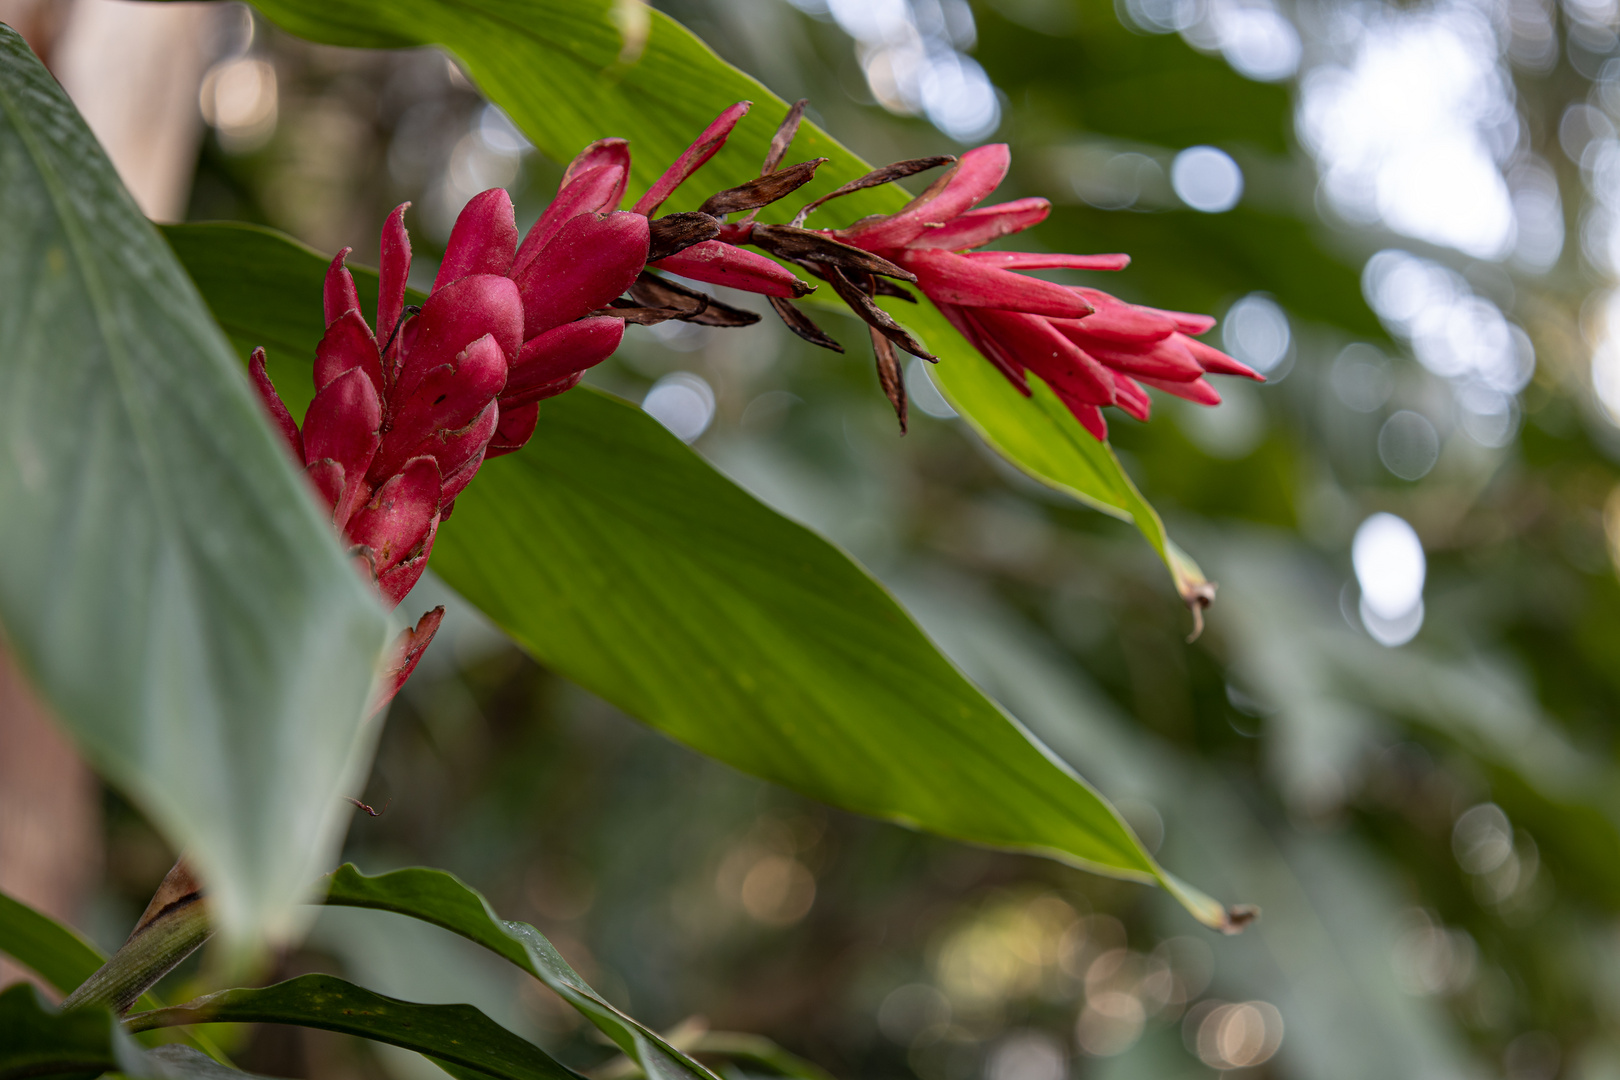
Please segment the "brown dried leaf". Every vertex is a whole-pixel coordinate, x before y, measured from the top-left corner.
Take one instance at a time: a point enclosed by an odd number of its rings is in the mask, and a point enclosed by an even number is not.
[[[749,242],[781,258],[798,263],[825,263],[861,273],[883,275],[914,283],[917,276],[882,257],[811,230],[788,225],[758,225],[753,229]]]
[[[805,109],[808,103],[807,99],[800,99],[792,106],[773,137],[761,171],[762,176],[775,172],[796,135]]]
[[[808,204],[797,213],[792,221],[793,225],[800,226],[809,214],[831,199],[852,193],[856,191],[896,181],[941,165],[957,162],[954,156],[945,155],[897,162],[880,168],[849,182]],[[943,179],[930,187],[929,192],[934,192]]]
[[[907,432],[908,404],[902,369],[890,339],[875,328],[870,328],[880,385],[895,411],[902,436]]]
[[[776,297],[767,297],[768,301],[787,327],[798,336],[815,345],[840,353],[845,351],[842,345],[833,339],[804,313],[787,299]]]
[[[782,198],[811,180],[817,168],[829,159],[817,158],[757,178],[742,185],[718,192],[705,201],[700,208],[702,212],[719,217],[732,213],[758,209]]]
[[[908,290],[882,277],[874,277],[875,294],[898,298],[914,304],[918,302],[916,296]]]
[[[670,214],[653,220],[649,224],[650,241],[647,262],[653,262],[677,253],[695,244],[712,239],[719,235],[720,223],[710,214],[699,211]]]
[[[753,325],[761,319],[757,313],[727,304],[709,295],[644,270],[628,291],[630,297],[636,304],[651,308],[672,308],[689,312],[676,317],[696,324],[720,327],[732,327]]]
[[[835,267],[823,267],[828,272],[824,275],[839,296],[858,315],[890,340],[912,354],[932,362],[937,362],[937,358],[930,353],[908,332],[873,302],[867,289],[858,284],[843,271]]]

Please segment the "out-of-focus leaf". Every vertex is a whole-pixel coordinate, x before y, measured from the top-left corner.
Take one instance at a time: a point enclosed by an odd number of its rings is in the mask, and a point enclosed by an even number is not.
[[[478,1010],[466,1005],[422,1005],[378,995],[335,977],[315,974],[302,976],[261,989],[232,989],[204,997],[184,1005],[131,1015],[125,1023],[135,1033],[169,1026],[204,1023],[277,1023],[331,1030],[403,1047],[457,1067],[500,1080],[577,1080],[579,1076],[530,1043],[498,1025]]]
[[[694,1036],[685,1046],[692,1053],[721,1057],[736,1062],[743,1062],[764,1067],[774,1073],[797,1080],[833,1080],[832,1076],[815,1064],[789,1052],[771,1040],[755,1034],[742,1032],[708,1031]]]
[[[487,464],[435,541],[434,569],[545,664],[642,720],[729,764],[839,806],[962,840],[1049,855],[1100,873],[1163,884],[1209,926],[1229,926],[1225,909],[1158,868],[1113,810],[1083,780],[1056,762],[946,661],[888,594],[848,557],[818,536],[759,504],[641,411],[586,387],[546,403],[536,437],[523,452]],[[268,333],[308,335],[302,347],[287,341],[287,352],[307,365],[319,336],[319,291],[309,291],[323,258],[283,240],[280,254],[265,250],[275,234],[228,226],[193,226],[169,232],[187,264],[221,271],[234,257],[284,261],[291,270],[284,286],[262,279],[251,293],[224,284],[232,275],[217,272],[204,285],[218,317],[250,348],[262,313]],[[307,373],[286,380],[294,412]],[[239,257],[220,253],[240,239]],[[290,311],[314,311],[307,324]],[[375,277],[356,274],[365,291]]]
[[[293,33],[336,44],[379,45],[411,43],[443,45],[462,59],[483,91],[506,111],[543,152],[562,162],[595,139],[614,134],[632,140],[634,180],[648,185],[724,107],[742,98],[756,102],[721,152],[675,195],[666,209],[695,208],[710,192],[754,180],[787,104],[756,80],[726,63],[687,30],[661,12],[650,12],[647,35],[629,60],[612,0],[535,0],[516,12],[496,0],[334,0],[261,0],[260,9]],[[1139,524],[1170,567],[1184,600],[1200,586],[1170,562],[1162,525],[1105,448],[1080,465],[1068,444],[1089,437],[1068,413],[1029,405],[1017,410],[1001,395],[956,394],[952,403],[989,442],[1034,478]],[[812,123],[804,123],[787,159],[829,158],[800,193],[805,201],[869,172],[872,168]],[[927,334],[929,347],[955,369],[986,364],[926,303],[901,315]],[[824,224],[853,220],[867,214],[895,212],[910,198],[893,184],[854,192],[819,212]],[[767,208],[766,219],[784,220],[800,204],[797,199]],[[975,373],[951,375],[966,390]]]
[[[0,952],[29,968],[63,994],[69,993],[105,963],[105,957],[97,948],[70,929],[12,897],[0,891]]]
[[[330,875],[326,904],[389,911],[428,922],[460,935],[496,953],[548,986],[606,1035],[653,1080],[713,1080],[713,1074],[669,1044],[660,1034],[621,1012],[588,985],[539,931],[526,923],[502,921],[483,896],[447,872],[415,867],[369,877],[348,863]]]
[[[144,1054],[107,1009],[89,1009],[59,1012],[45,1003],[33,985],[21,982],[0,993],[0,1080],[20,1080],[27,1077],[80,1073],[94,1076],[112,1068],[136,1076],[148,1075]]]
[[[145,1051],[145,1076],[167,1080],[258,1080],[255,1074],[250,1074],[226,1066],[193,1048],[172,1043]]]
[[[0,622],[25,671],[101,772],[133,798],[194,861],[211,887],[213,910],[228,938],[287,932],[318,866],[328,858],[350,809],[339,796],[366,756],[360,717],[388,630],[386,615],[350,567],[253,399],[247,382],[187,276],[122,187],[98,144],[59,87],[12,30],[0,26],[0,513]]]
[[[1063,5],[1072,25],[1050,34],[1033,34],[1007,20],[989,4],[977,13],[978,41],[973,53],[997,86],[1022,105],[1012,118],[1021,124],[1033,121],[1047,128],[1059,121],[1076,130],[1179,148],[1195,144],[1242,144],[1279,155],[1288,149],[1293,107],[1285,85],[1260,83],[1240,75],[1221,57],[1198,54],[1177,35],[1148,35],[1126,27],[1111,0],[1073,0]]]
[[[100,950],[69,928],[0,891],[0,953],[29,968],[64,995],[70,993],[101,967],[106,958]],[[145,993],[137,1000],[140,1008],[153,1009],[163,1006],[161,1000],[151,993]],[[207,1040],[189,1034],[185,1037],[212,1052],[216,1049]]]

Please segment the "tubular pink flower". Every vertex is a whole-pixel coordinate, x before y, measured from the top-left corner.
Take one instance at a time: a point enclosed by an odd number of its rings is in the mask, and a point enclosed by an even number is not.
[[[817,162],[794,167],[790,174],[717,194],[699,212],[649,220],[668,196],[718,151],[749,105],[742,101],[723,112],[638,201],[633,212],[619,212],[631,168],[627,142],[607,138],[589,145],[566,170],[557,197],[521,242],[509,194],[497,188],[476,195],[458,215],[427,301],[419,309],[405,304],[412,252],[401,205],[388,216],[382,232],[376,323],[368,326],[343,249],[330,264],[323,289],[324,335],[317,347],[312,374],[317,392],[301,426],[293,420],[266,373],[262,348],[250,360],[250,378],[273,423],[385,601],[396,606],[425,572],[438,527],[485,459],[521,449],[536,429],[539,401],[578,386],[584,371],[613,353],[622,339],[627,316],[643,322],[680,318],[739,326],[757,317],[645,272],[651,254],[670,270],[775,296],[802,296],[807,286],[773,261],[713,240],[728,210],[761,206],[810,178]],[[412,671],[443,616],[438,608],[400,637],[379,683],[376,709],[387,703]]]
[[[678,253],[649,264],[651,267],[710,284],[727,286],[768,296],[799,297],[806,294],[805,284],[789,270],[772,260],[719,240],[707,240],[689,247]]]
[[[752,102],[740,101],[725,109],[680,156],[634,205],[632,212],[650,217],[677,188],[720,150],[736,125],[750,109]]]
[[[601,308],[628,289],[644,267],[648,246],[648,219],[635,213],[616,212],[603,215],[583,214],[566,221],[536,257],[517,274],[516,283],[523,307],[523,336],[525,341]]]
[[[1011,160],[1007,146],[998,144],[967,151],[948,174],[896,214],[864,220],[843,230],[819,230],[820,234],[866,251],[915,276],[916,284],[970,342],[1022,393],[1030,393],[1025,372],[1037,373],[1096,438],[1107,437],[1101,407],[1113,405],[1145,421],[1152,407],[1144,385],[1202,404],[1219,404],[1220,397],[1204,376],[1209,374],[1237,375],[1264,381],[1258,373],[1191,335],[1205,333],[1215,324],[1212,318],[1130,304],[1096,288],[1061,286],[1016,272],[1041,269],[1121,270],[1130,262],[1126,255],[1079,255],[970,250],[1043,221],[1051,206],[1038,197],[975,209],[1004,178]],[[924,159],[876,171],[873,181],[909,174],[930,163]],[[868,292],[876,290],[877,278],[868,276]],[[904,425],[903,399],[896,404]]]

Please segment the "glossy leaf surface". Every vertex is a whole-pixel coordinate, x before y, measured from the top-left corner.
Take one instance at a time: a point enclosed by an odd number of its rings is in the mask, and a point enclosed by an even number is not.
[[[139,803],[176,846],[186,848],[213,889],[215,913],[228,937],[283,932],[351,810],[339,797],[365,755],[360,716],[387,629],[386,615],[348,565],[293,467],[261,418],[242,373],[188,278],[120,184],[99,146],[58,86],[14,32],[0,26],[0,429],[0,621],[26,673],[101,772]]]
[[[460,935],[496,953],[548,986],[604,1033],[653,1080],[714,1080],[713,1074],[675,1049],[658,1033],[624,1014],[591,988],[539,931],[529,924],[500,920],[483,896],[447,872],[414,867],[369,877],[348,863],[330,876],[326,904],[383,910],[426,921]]]
[[[835,546],[757,502],[637,408],[584,387],[544,404],[536,437],[524,451],[486,464],[437,535],[434,569],[545,664],[642,720],[731,765],[841,807],[971,842],[1045,854],[1104,874],[1166,884],[1203,922],[1226,926],[1222,906],[1165,876],[1108,804],[1035,741],[945,660],[888,593]],[[308,400],[308,363],[320,334],[319,255],[260,229],[214,225],[173,227],[167,235],[244,351],[266,341],[287,339],[270,357],[276,380],[296,415]],[[230,266],[285,266],[285,280],[240,285]],[[363,304],[377,278],[357,271]]]

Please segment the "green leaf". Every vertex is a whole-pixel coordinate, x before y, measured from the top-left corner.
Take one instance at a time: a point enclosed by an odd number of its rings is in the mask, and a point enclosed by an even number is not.
[[[330,875],[326,904],[391,911],[437,925],[483,946],[532,975],[553,990],[607,1036],[653,1080],[714,1080],[712,1073],[674,1048],[659,1033],[624,1014],[591,988],[539,931],[526,923],[502,921],[483,896],[447,872],[415,867],[368,877],[348,863]]]
[[[315,40],[354,45],[439,44],[460,58],[485,94],[504,109],[539,149],[557,161],[567,161],[586,144],[607,134],[628,137],[632,141],[634,181],[646,187],[722,109],[741,98],[756,102],[722,151],[671,199],[667,209],[694,209],[708,193],[753,179],[787,105],[758,81],[724,62],[690,32],[660,11],[648,11],[644,34],[624,34],[616,0],[456,0],[259,0],[258,7],[288,30]],[[1166,562],[1185,603],[1200,603],[1208,589],[1190,561],[1177,565],[1161,523],[1108,450],[1072,446],[1090,437],[1066,411],[1026,403],[1019,409],[1004,393],[984,389],[993,380],[988,364],[926,302],[895,314],[918,329],[942,362],[954,406],[991,445],[1033,478],[1138,525]],[[829,157],[802,193],[805,201],[869,171],[870,166],[810,122],[803,124],[788,160]],[[911,196],[893,184],[843,197],[818,212],[810,224],[841,224],[866,215],[897,211]],[[766,208],[766,220],[784,220],[800,202]]]
[[[950,403],[991,447],[1029,476],[1100,511],[1134,524],[1153,546],[1170,571],[1179,595],[1201,621],[1201,611],[1213,596],[1213,588],[1195,562],[1172,542],[1156,510],[1144,499],[1119,462],[1111,446],[1090,436],[1039,376],[1028,375],[1032,394],[1027,399],[988,363],[981,362],[964,339],[934,307],[892,301],[885,305],[896,318],[906,323],[935,348],[948,341],[947,352],[970,362],[945,362],[928,366],[929,375]]]
[[[1106,802],[951,666],[884,589],[828,541],[758,503],[637,408],[583,387],[544,404],[536,437],[523,452],[488,463],[437,534],[433,568],[543,663],[642,720],[731,765],[838,806],[971,842],[1052,856],[1100,874],[1165,884],[1208,926],[1229,927],[1224,908],[1165,875]],[[252,327],[286,335],[304,318],[303,343],[287,341],[283,385],[294,411],[320,331],[319,255],[256,229],[215,225],[171,229],[168,235],[189,266],[195,266],[220,319],[248,348],[262,339]],[[289,267],[285,286],[262,280],[250,292],[232,285],[231,260]],[[363,294],[374,287],[374,274],[355,274]]]
[[[89,1009],[60,1012],[43,1001],[33,985],[21,982],[0,993],[0,1080],[21,1080],[26,1077],[79,1073],[94,1076],[112,1068],[139,1077],[148,1073],[144,1054],[107,1009]]]
[[[0,891],[0,952],[32,970],[62,994],[69,994],[99,969],[107,959],[101,951],[70,928]],[[142,1009],[162,1008],[162,1001],[149,991],[137,1000]],[[212,1042],[188,1033],[186,1038],[211,1052],[218,1053]]]
[[[247,381],[188,278],[121,186],[110,164],[60,88],[13,31],[0,26],[0,489],[0,622],[22,666],[99,770],[138,803],[199,866],[223,931],[237,941],[287,929],[312,878],[331,854],[350,809],[339,797],[370,748],[359,727],[375,664],[387,637],[387,617],[352,570],[251,396]]]
[[[488,464],[440,532],[434,564],[439,574],[547,665],[684,743],[746,771],[857,812],[988,846],[1036,852],[1115,877],[1170,884],[1109,805],[951,666],[887,592],[839,550],[809,530],[773,512],[718,474],[653,419],[602,393],[582,389],[545,403],[535,437],[525,451]],[[1225,926],[1225,912],[1205,898],[1190,905],[1210,925]]]
[[[62,994],[68,994],[100,967],[106,958],[98,949],[76,933],[48,916],[0,891],[0,952],[32,970]]]
[[[129,1016],[124,1025],[134,1033],[169,1026],[205,1023],[274,1023],[325,1029],[402,1047],[480,1075],[505,1080],[579,1080],[578,1075],[469,1005],[425,1005],[388,998],[329,975],[310,974],[259,989],[232,989],[197,999],[187,1004]]]

